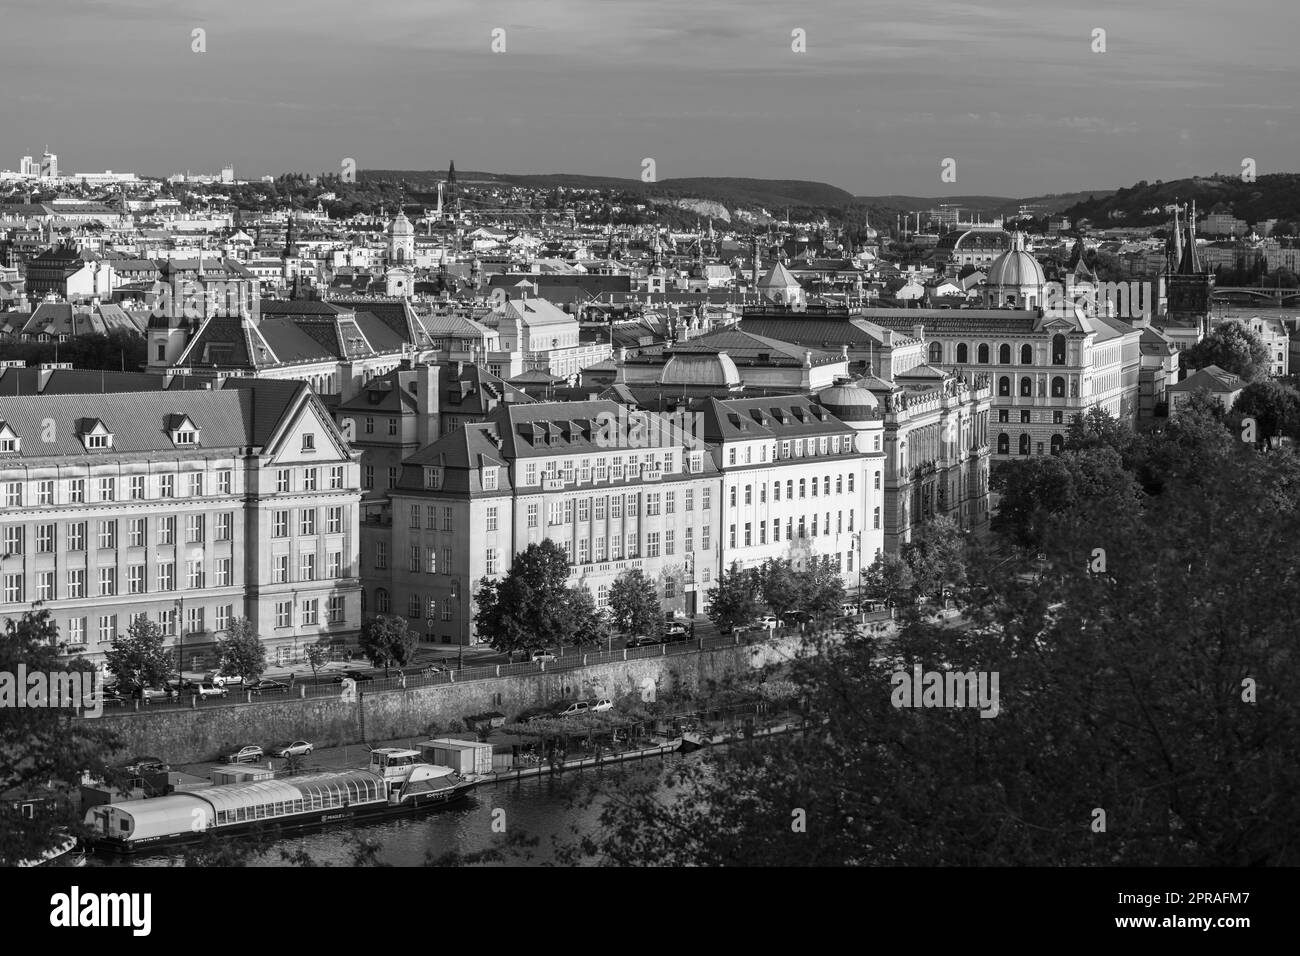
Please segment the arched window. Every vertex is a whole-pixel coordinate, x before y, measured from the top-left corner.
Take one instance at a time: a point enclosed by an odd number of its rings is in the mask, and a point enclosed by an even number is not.
[[[1021,433],[1019,440],[1019,453],[1026,456],[1030,454],[1030,435],[1027,433]]]
[[[999,396],[1010,396],[1011,392],[1010,378],[1007,376],[1002,376],[999,380],[998,392]]]
[[[957,345],[957,355],[956,362],[963,365],[969,361],[969,354],[968,345],[965,343],[961,343]]]
[[[1004,344],[1000,346],[999,353],[999,362],[1002,364],[1007,365],[1011,364],[1011,358],[1012,352],[1010,344]]]
[[[1052,378],[1052,397],[1065,397],[1065,379],[1059,375]]]
[[[1021,348],[1020,359],[1022,365],[1033,365],[1033,351],[1032,346],[1028,344],[1024,344]]]
[[[1053,434],[1051,438],[1050,445],[1051,455],[1059,455],[1063,449],[1063,436],[1059,434]]]
[[[990,359],[990,352],[988,344],[980,344],[978,347],[978,362],[981,364],[988,364]]]
[[[942,360],[942,344],[936,341],[931,343],[929,347],[929,362],[933,364],[939,364]]]
[[[385,614],[390,612],[390,603],[389,592],[383,587],[377,589],[375,594],[376,612],[379,614]]]
[[[1005,455],[1009,454],[1009,436],[1005,433],[1000,433],[997,438],[997,453],[1000,455]]]
[[[1031,377],[1025,376],[1020,379],[1020,395],[1023,397],[1033,397]]]
[[[1052,364],[1057,365],[1062,365],[1066,364],[1066,339],[1065,335],[1058,333],[1052,337]]]

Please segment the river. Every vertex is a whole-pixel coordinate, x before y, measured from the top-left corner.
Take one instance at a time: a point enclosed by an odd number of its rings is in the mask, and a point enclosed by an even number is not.
[[[395,866],[421,866],[429,852],[439,855],[453,851],[464,854],[485,850],[502,844],[501,823],[493,831],[494,820],[503,821],[507,832],[520,832],[539,841],[523,851],[530,857],[511,855],[500,865],[538,866],[556,862],[555,840],[574,841],[573,827],[586,834],[596,827],[602,802],[599,798],[587,807],[574,807],[571,802],[580,786],[596,781],[604,791],[614,789],[625,783],[659,778],[674,762],[700,760],[704,752],[676,754],[645,761],[485,785],[476,789],[460,807],[414,818],[397,818],[357,827],[337,828],[274,840],[264,857],[249,864],[259,866],[286,866],[280,851],[305,851],[318,865],[349,866],[352,862],[354,834],[363,833],[367,838],[379,841],[378,862]],[[142,866],[184,865],[179,852],[144,856],[122,861],[90,860],[94,864]]]

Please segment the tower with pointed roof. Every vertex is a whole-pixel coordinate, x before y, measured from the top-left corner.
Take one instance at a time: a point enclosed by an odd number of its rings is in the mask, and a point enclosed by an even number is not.
[[[1208,333],[1214,276],[1204,265],[1197,249],[1195,231],[1196,211],[1194,201],[1188,211],[1186,221],[1180,231],[1176,209],[1173,232],[1177,238],[1171,249],[1171,271],[1164,276],[1167,300],[1165,318],[1168,325],[1195,329],[1199,337]]]
[[[399,206],[398,214],[388,226],[388,266],[396,266],[413,265],[415,256],[415,228]]]

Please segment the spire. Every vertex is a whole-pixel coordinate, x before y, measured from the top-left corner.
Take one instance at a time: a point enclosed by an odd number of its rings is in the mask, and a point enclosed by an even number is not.
[[[1185,235],[1185,246],[1180,260],[1177,267],[1177,273],[1184,275],[1195,275],[1203,272],[1196,244],[1195,231],[1195,220],[1196,216],[1195,205],[1193,200],[1188,216]]]

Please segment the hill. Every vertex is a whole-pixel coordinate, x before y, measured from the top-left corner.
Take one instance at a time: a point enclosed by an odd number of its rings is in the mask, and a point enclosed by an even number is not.
[[[1074,218],[1082,216],[1100,222],[1116,219],[1125,224],[1151,225],[1165,223],[1169,218],[1162,208],[1168,204],[1196,202],[1199,214],[1217,211],[1227,212],[1251,224],[1271,218],[1287,221],[1300,220],[1300,173],[1263,174],[1253,183],[1243,182],[1239,175],[1216,175],[1150,183],[1143,181],[1104,197],[1099,196],[1075,204],[1066,213]]]

